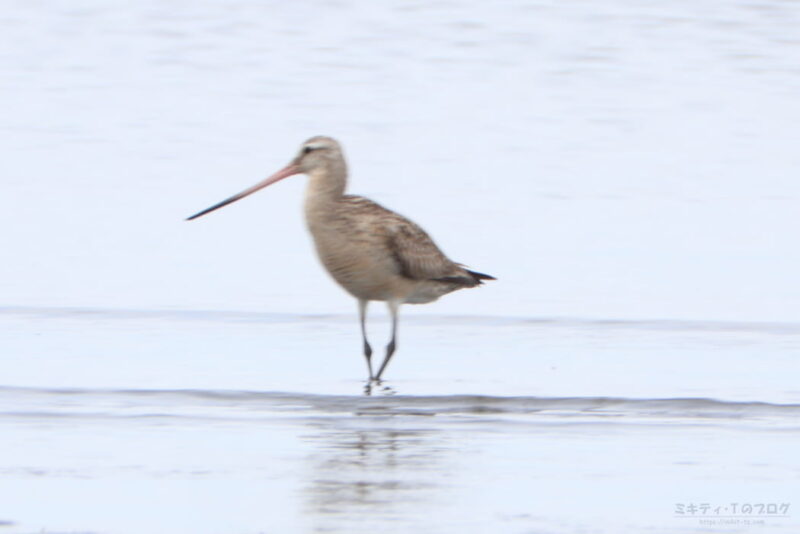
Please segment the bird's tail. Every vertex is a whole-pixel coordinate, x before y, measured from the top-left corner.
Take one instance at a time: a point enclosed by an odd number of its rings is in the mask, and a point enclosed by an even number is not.
[[[490,275],[469,270],[467,272],[473,279],[477,284],[482,284],[484,280],[496,280],[496,278]]]
[[[455,264],[462,269],[464,274],[459,273],[458,275],[432,279],[436,281],[450,283],[465,287],[474,287],[482,284],[484,280],[497,280],[493,276],[469,270],[462,264]]]

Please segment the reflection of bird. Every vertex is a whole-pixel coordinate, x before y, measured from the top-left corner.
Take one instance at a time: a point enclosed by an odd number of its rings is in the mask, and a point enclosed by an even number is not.
[[[188,218],[192,220],[240,199],[267,186],[292,175],[303,173],[309,176],[305,202],[306,221],[313,237],[320,260],[334,279],[358,300],[364,353],[367,361],[370,379],[380,379],[396,348],[397,321],[398,307],[404,303],[420,304],[434,301],[443,295],[459,289],[480,285],[483,280],[495,280],[491,276],[468,270],[447,258],[423,229],[411,221],[363,197],[344,194],[347,177],[347,167],[339,144],[333,138],[318,136],[310,139],[303,144],[299,153],[285,168],[250,188]],[[392,318],[392,337],[387,347],[386,356],[376,375],[372,372],[371,358],[372,350],[367,340],[365,326],[366,307],[369,301],[386,301]]]

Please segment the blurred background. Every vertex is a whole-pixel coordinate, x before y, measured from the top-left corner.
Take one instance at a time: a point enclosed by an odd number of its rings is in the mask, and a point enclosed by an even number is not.
[[[200,221],[183,222],[187,216],[254,183],[288,162],[304,139],[317,134],[333,135],[343,143],[351,168],[350,192],[366,195],[422,224],[451,258],[500,278],[491,287],[457,293],[412,313],[561,317],[793,321],[800,319],[798,228],[800,86],[798,8],[792,2],[594,1],[406,2],[392,4],[357,1],[254,2],[246,1],[6,2],[0,17],[1,191],[0,292],[4,306],[246,311],[355,314],[355,304],[326,275],[316,260],[301,212],[305,177],[298,176]]]
[[[0,15],[0,516],[2,534],[58,533],[173,534],[464,532],[655,534],[733,532],[780,533],[800,533],[792,499],[797,496],[800,320],[798,216],[800,152],[800,4],[784,0],[559,1],[177,0],[4,0]],[[262,179],[287,163],[304,140],[321,133],[342,141],[351,170],[350,192],[366,195],[420,223],[451,258],[499,279],[479,289],[458,292],[428,306],[403,308],[398,352],[385,376],[392,381],[368,397],[354,300],[332,282],[317,261],[302,215],[304,176],[295,177],[195,222],[184,218]],[[787,506],[788,514],[752,514],[721,524],[677,512],[699,504],[730,514],[730,502]],[[377,354],[389,325],[377,315],[368,325]]]

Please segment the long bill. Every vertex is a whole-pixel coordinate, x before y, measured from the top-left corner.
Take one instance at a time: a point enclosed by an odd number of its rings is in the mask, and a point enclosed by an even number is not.
[[[193,220],[225,206],[241,199],[259,190],[290,176],[297,174],[301,172],[299,168],[296,164],[292,163],[266,179],[239,193],[210,207],[203,210],[187,218],[187,221]]]

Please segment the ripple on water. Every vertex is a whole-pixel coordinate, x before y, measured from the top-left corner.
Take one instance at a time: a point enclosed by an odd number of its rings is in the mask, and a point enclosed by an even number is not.
[[[537,423],[585,423],[612,422],[616,424],[712,424],[765,425],[777,428],[796,428],[800,412],[800,404],[782,404],[763,402],[738,402],[706,398],[540,397],[530,396],[444,395],[396,395],[366,396],[224,390],[71,389],[0,387],[0,396],[5,407],[0,418],[75,419],[139,419],[168,418],[178,420],[260,420],[273,417],[311,417],[345,415],[368,417],[406,416],[451,417],[474,420],[501,419]]]

